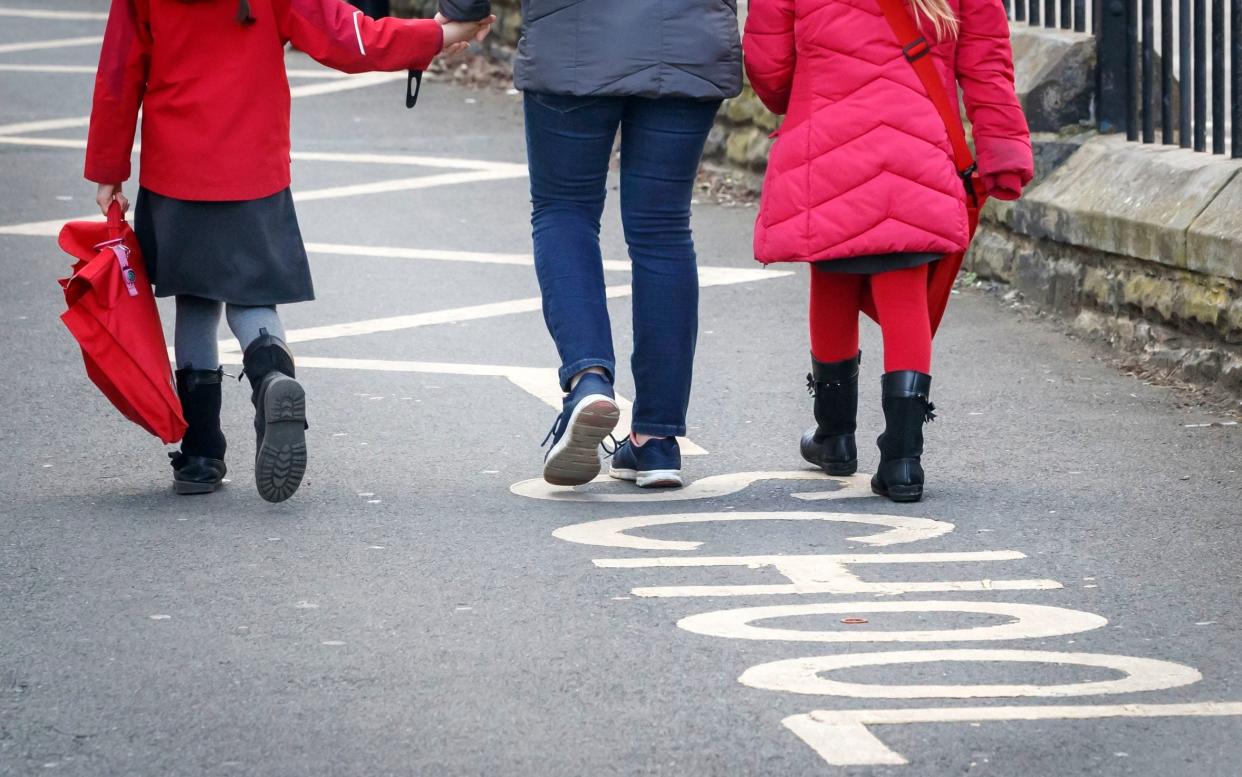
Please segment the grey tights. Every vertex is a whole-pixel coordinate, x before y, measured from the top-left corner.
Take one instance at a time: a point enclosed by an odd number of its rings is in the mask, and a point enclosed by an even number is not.
[[[212,300],[187,295],[176,297],[175,354],[177,369],[215,370],[219,367],[218,332],[222,309],[226,311],[228,325],[243,350],[260,336],[260,330],[265,329],[269,335],[285,340],[285,333],[275,306],[254,306],[228,305]]]

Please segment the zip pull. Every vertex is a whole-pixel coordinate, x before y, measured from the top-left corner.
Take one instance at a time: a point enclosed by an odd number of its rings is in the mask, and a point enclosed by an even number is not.
[[[421,85],[424,71],[414,70],[408,72],[406,103],[407,109],[413,109],[417,103],[418,97],[421,90]]]

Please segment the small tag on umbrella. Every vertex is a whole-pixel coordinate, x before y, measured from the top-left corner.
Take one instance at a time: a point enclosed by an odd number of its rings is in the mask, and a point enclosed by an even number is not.
[[[138,296],[137,277],[129,262],[130,252],[129,248],[123,245],[117,244],[108,247],[116,256],[120,270],[128,292],[129,296],[134,297]]]

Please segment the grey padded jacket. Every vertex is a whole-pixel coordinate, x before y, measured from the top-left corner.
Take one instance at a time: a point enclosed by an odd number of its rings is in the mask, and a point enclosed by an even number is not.
[[[680,97],[707,100],[737,96],[742,86],[742,57],[735,0],[522,0],[523,31],[515,60],[515,84],[520,90],[582,96]]]

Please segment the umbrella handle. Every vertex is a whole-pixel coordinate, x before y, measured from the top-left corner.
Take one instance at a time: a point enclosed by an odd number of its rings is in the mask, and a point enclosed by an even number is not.
[[[107,220],[109,236],[112,240],[120,239],[123,235],[124,214],[119,201],[115,199],[110,203],[107,215]]]

